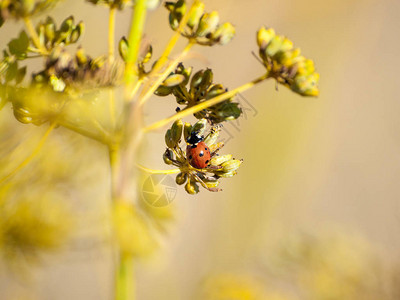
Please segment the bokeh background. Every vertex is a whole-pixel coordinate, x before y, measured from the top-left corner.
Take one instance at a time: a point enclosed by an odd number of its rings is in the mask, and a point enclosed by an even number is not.
[[[207,48],[195,47],[185,64],[198,68],[212,67],[216,80],[231,89],[257,77],[263,72],[263,67],[251,53],[257,51],[255,32],[262,25],[269,26],[293,40],[305,56],[313,59],[321,76],[319,98],[303,98],[282,87],[276,90],[274,82],[265,82],[242,94],[239,98],[246,112],[240,121],[225,125],[226,152],[245,160],[238,175],[222,183],[223,193],[210,193],[203,190],[196,196],[189,196],[180,186],[171,207],[175,215],[159,238],[159,248],[152,256],[139,262],[136,267],[138,299],[399,299],[400,197],[400,160],[398,74],[400,67],[399,52],[400,2],[396,0],[326,0],[210,1],[205,1],[207,9],[219,11],[222,20],[231,21],[238,31],[235,38],[228,46]],[[54,150],[55,161],[64,161],[75,176],[60,188],[75,216],[73,237],[60,253],[44,257],[31,266],[17,267],[24,275],[17,275],[5,263],[1,273],[0,299],[111,299],[113,287],[111,250],[105,240],[103,214],[108,208],[108,175],[106,150],[101,147],[61,129],[48,139]],[[93,57],[106,53],[107,10],[78,0],[65,0],[53,10],[55,19],[59,21],[72,14],[76,20],[85,20],[86,31],[82,44]],[[15,149],[32,149],[45,129],[19,124],[12,117],[7,107],[1,111],[1,138],[3,145],[9,145],[11,130],[18,133],[19,141],[13,141]],[[160,53],[171,35],[165,9],[161,8],[150,13],[146,23],[145,39],[151,43],[156,55]],[[163,168],[163,131],[147,135],[142,164],[155,168]],[[172,98],[153,98],[146,111],[146,120],[150,122],[172,113],[177,105]],[[19,32],[21,24],[6,24],[1,30],[1,47]],[[127,34],[130,15],[128,11],[117,15],[117,37]],[[40,162],[24,170],[27,177],[37,173],[37,167],[44,164]],[[33,69],[41,66],[40,60],[29,65]],[[183,40],[176,49],[184,48]]]

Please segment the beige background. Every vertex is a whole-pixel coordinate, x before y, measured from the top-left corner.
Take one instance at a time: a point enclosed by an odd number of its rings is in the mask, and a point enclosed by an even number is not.
[[[291,39],[301,48],[304,55],[314,60],[321,77],[320,85],[321,95],[318,99],[302,98],[281,87],[276,91],[274,82],[266,82],[243,94],[257,111],[256,116],[250,115],[240,121],[238,129],[225,125],[234,137],[227,145],[225,151],[245,160],[237,177],[222,182],[223,192],[215,195],[202,190],[199,196],[193,197],[180,190],[174,202],[178,215],[155,258],[138,266],[138,283],[139,299],[190,299],[202,277],[210,272],[238,272],[252,270],[263,260],[263,252],[271,242],[298,231],[316,233],[333,232],[366,239],[381,257],[397,260],[399,252],[400,193],[398,181],[400,174],[400,138],[398,80],[400,44],[399,36],[400,20],[400,2],[395,0],[316,1],[275,0],[263,1],[205,1],[208,10],[219,10],[222,20],[230,21],[237,27],[237,35],[231,43],[224,47],[194,48],[194,57],[185,63],[199,68],[212,67],[217,80],[231,89],[260,75],[264,70],[250,52],[256,51],[255,32],[262,25],[270,26]],[[36,271],[35,279],[28,283],[5,280],[2,289],[11,298],[16,295],[30,296],[34,299],[111,299],[111,263],[108,250],[94,247],[89,241],[87,245],[64,253],[61,258],[52,258]],[[77,20],[85,19],[87,28],[83,42],[86,51],[94,56],[106,53],[107,11],[103,8],[95,8],[81,1],[69,0],[62,3],[54,11],[59,21],[72,13]],[[150,13],[147,22],[146,37],[152,42],[155,53],[159,53],[168,40],[171,32],[167,26],[167,14],[164,9]],[[154,168],[162,168],[163,132],[149,135],[147,142],[151,154],[143,160]],[[176,106],[172,100],[154,98],[148,109],[148,122],[164,115],[167,109],[172,113]],[[126,35],[129,21],[129,11],[118,14],[117,36]],[[1,46],[19,31],[19,24],[11,24],[1,29]],[[90,207],[96,206],[92,200]]]

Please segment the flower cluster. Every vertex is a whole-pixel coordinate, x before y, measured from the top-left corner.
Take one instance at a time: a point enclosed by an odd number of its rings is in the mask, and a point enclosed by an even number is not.
[[[204,4],[200,1],[195,1],[192,8],[190,9],[186,25],[185,25],[181,34],[193,42],[198,43],[196,44],[211,46],[217,44],[224,45],[231,41],[235,34],[235,29],[233,25],[228,22],[221,24],[219,22],[219,14],[215,11],[208,13],[204,13]],[[182,19],[187,11],[186,0],[180,0],[176,2],[166,2],[165,5],[170,12],[169,19],[170,25],[173,30],[177,30]]]
[[[211,99],[226,92],[228,90],[221,84],[213,84],[213,73],[211,69],[201,70],[196,73],[192,76],[192,68],[185,68],[183,64],[179,64],[175,71],[159,86],[155,93],[157,96],[166,96],[172,94],[175,96],[176,100],[179,105],[184,105],[186,108],[194,106],[200,103]],[[239,106],[240,103],[232,102],[232,97],[222,102],[207,108],[193,115],[198,119],[206,118],[212,123],[219,123],[225,121],[236,119],[241,115],[242,111]]]
[[[74,24],[74,19],[72,15],[63,21],[58,30],[54,21],[51,17],[47,17],[45,21],[38,24],[36,28],[41,44],[48,50],[52,49],[56,46],[62,44],[66,45],[76,43],[83,33],[84,29],[84,24],[82,21],[77,24]]]
[[[167,148],[163,156],[164,162],[169,165],[173,165],[179,168],[181,172],[176,177],[176,183],[181,185],[185,184],[185,190],[190,194],[197,194],[199,191],[199,184],[204,188],[215,193],[222,190],[218,188],[220,178],[227,178],[232,177],[237,174],[237,170],[243,161],[234,158],[229,154],[220,156],[218,153],[224,144],[217,141],[220,132],[221,126],[214,126],[204,138],[203,134],[206,132],[207,122],[204,118],[193,125],[186,123],[185,124],[180,120],[175,121],[170,129],[167,130],[165,137]],[[190,151],[192,146],[186,143],[194,136],[201,137],[201,141],[205,143],[206,151],[210,151],[210,158],[205,167],[200,169],[193,166],[191,162],[192,157]],[[181,144],[182,134],[184,138],[186,151],[181,148]]]
[[[293,91],[303,96],[318,96],[319,92],[317,84],[319,79],[319,74],[315,72],[314,64],[312,60],[306,58],[300,54],[300,49],[293,47],[293,42],[283,36],[275,34],[275,31],[271,28],[267,29],[263,27],[257,32],[257,41],[259,48],[259,53],[264,65],[267,69],[269,77],[273,77],[280,83],[288,87]]]
[[[113,85],[121,79],[122,75],[122,70],[117,63],[110,64],[104,56],[93,59],[85,53],[83,48],[79,48],[74,56],[71,55],[62,48],[57,46],[47,59],[45,69],[33,75],[33,80],[35,84],[44,85],[50,85],[54,91],[61,92],[68,86],[85,86],[85,88],[107,86]]]
[[[85,0],[96,5],[103,5],[108,6],[111,8],[117,8],[118,10],[122,10],[128,7],[132,7],[136,1],[132,0]],[[148,0],[146,4],[147,8],[152,9],[156,8],[159,4],[159,0]]]
[[[10,0],[2,0],[0,3],[0,25],[5,20],[9,18],[14,18],[18,19],[34,15],[41,12],[46,9],[52,6],[58,2],[58,0],[20,0],[16,1]]]

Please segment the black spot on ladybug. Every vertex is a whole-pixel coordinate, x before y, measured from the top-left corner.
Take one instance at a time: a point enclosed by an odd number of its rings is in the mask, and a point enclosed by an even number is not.
[[[208,164],[209,162],[209,160],[206,160],[205,163]]]
[[[203,157],[204,156],[204,152],[202,150],[199,154],[200,157]]]
[[[207,151],[208,149],[206,146],[205,150]]]
[[[193,158],[192,155],[189,155],[189,160],[191,160]]]

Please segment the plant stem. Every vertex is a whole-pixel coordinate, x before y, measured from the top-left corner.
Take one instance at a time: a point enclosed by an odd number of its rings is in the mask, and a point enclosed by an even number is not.
[[[163,73],[158,76],[156,81],[151,85],[149,89],[145,91],[143,95],[142,94],[139,101],[140,105],[142,105],[151,97],[156,90],[168,76],[176,67],[179,62],[184,58],[193,46],[194,44],[190,41],[178,57],[173,60],[169,65],[163,72]]]
[[[186,12],[181,21],[177,29],[173,35],[170,39],[167,45],[159,59],[157,61],[150,75],[150,77],[157,73],[163,66],[166,62],[168,59],[168,57],[172,51],[176,44],[183,30],[186,25],[190,15],[194,7],[194,4],[199,1],[198,0],[194,0],[192,4],[190,9]]]
[[[28,17],[24,17],[24,20],[23,18],[26,27],[30,35],[35,46],[40,52],[41,54],[46,55],[48,54],[48,52],[45,47],[41,44],[40,40],[30,18]]]
[[[108,32],[108,55],[109,61],[111,64],[114,60],[115,42],[115,22],[116,8],[112,6],[113,7],[110,7],[109,15]]]
[[[142,170],[150,174],[176,174],[181,172],[181,170],[179,168],[167,170],[160,170],[148,168],[143,166],[139,164],[136,164],[137,167]]]
[[[128,91],[134,85],[137,78],[137,70],[136,63],[138,58],[140,46],[141,39],[146,15],[146,0],[136,0],[135,3],[134,12],[132,18],[131,29],[129,34],[128,41],[129,47],[126,60],[125,79],[126,86],[128,87]],[[126,95],[130,95],[129,91]]]
[[[14,170],[4,177],[0,179],[0,184],[7,180],[13,176],[31,162],[40,151],[42,148],[49,135],[53,130],[56,127],[57,123],[53,122],[46,131],[45,133],[32,153],[22,162],[17,166]]]
[[[133,278],[134,278],[134,274],[133,257],[129,255],[122,255],[119,259],[119,264],[116,276],[116,280],[115,285],[116,285],[115,296],[115,300],[135,300],[135,288]]]
[[[266,74],[254,80],[232,90],[206,101],[204,101],[196,105],[183,110],[169,117],[156,122],[144,128],[144,132],[151,131],[162,127],[174,121],[195,113],[200,111],[209,107],[217,104],[234,96],[239,93],[249,89],[261,82],[270,76]]]

